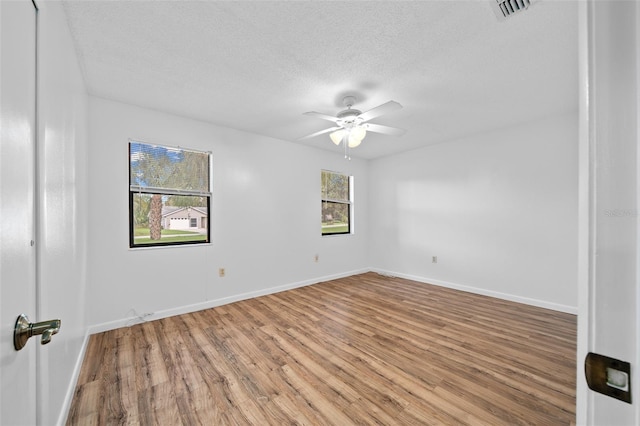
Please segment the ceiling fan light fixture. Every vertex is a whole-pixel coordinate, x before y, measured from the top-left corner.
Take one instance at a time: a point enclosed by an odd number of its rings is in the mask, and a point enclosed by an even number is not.
[[[349,137],[348,140],[348,144],[349,148],[354,148],[360,145],[362,141],[361,139],[357,139],[353,137]]]
[[[354,127],[349,131],[348,145],[350,148],[354,148],[360,145],[362,141],[366,135],[366,131],[364,128],[360,127]]]
[[[345,129],[340,129],[330,134],[330,138],[335,145],[339,145],[342,141],[346,133]]]
[[[362,127],[354,127],[350,129],[340,129],[329,134],[330,138],[335,145],[339,145],[347,136],[347,143],[350,148],[353,148],[359,146],[366,135],[366,129]]]
[[[359,126],[352,128],[350,131],[350,135],[357,139],[361,141],[365,138],[366,134],[367,133],[365,128],[360,126]]]
[[[362,139],[367,135],[367,130],[363,127],[354,127],[350,129],[341,129],[329,134],[329,136],[334,144],[339,145],[343,141],[345,136],[347,136],[347,143],[349,144],[349,148],[354,148],[362,143]]]

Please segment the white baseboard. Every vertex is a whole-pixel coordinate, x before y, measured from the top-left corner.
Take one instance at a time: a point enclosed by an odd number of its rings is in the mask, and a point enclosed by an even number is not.
[[[66,392],[62,407],[61,407],[56,426],[62,426],[66,424],[68,416],[79,377],[87,348],[90,335],[88,331],[86,331],[84,336],[82,344],[77,358],[74,367]]]
[[[276,293],[292,289],[327,281],[351,276],[371,271],[366,268],[364,269],[356,270],[300,281],[278,286],[230,296],[222,298],[189,305],[172,308],[156,312],[144,318],[143,320],[136,316],[124,318],[117,320],[93,325],[89,327],[88,334],[94,334],[119,328],[126,327],[146,321],[150,321],[202,310],[257,297]]]
[[[577,307],[559,304],[551,302],[483,289],[471,286],[434,279],[375,268],[366,268],[330,275],[268,288],[189,305],[182,306],[156,312],[142,320],[138,317],[134,316],[90,326],[88,330],[89,335],[137,324],[146,320],[150,321],[211,308],[252,298],[276,293],[317,283],[346,277],[368,272],[372,272],[399,277],[415,281],[497,298],[567,313],[577,315]]]
[[[577,307],[559,304],[551,302],[519,296],[511,294],[498,292],[460,284],[408,274],[384,270],[376,268],[371,268],[370,270],[379,274],[392,276],[407,279],[414,281],[430,284],[467,292],[525,304],[561,312],[577,315],[578,311]]]

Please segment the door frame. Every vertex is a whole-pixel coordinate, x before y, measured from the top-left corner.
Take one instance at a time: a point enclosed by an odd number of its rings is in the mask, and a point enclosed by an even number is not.
[[[591,231],[593,227],[590,214],[592,207],[592,189],[590,159],[591,161],[589,105],[589,41],[588,10],[586,1],[578,4],[578,24],[579,124],[578,159],[578,299],[576,369],[576,425],[585,425],[592,416],[587,412],[593,405],[592,397],[588,390],[587,384],[583,377],[583,361],[591,346],[590,325],[589,321],[591,297],[590,293],[591,269],[590,254],[592,250]]]
[[[584,372],[584,361],[588,351],[607,350],[597,340],[597,326],[600,320],[598,313],[603,307],[597,296],[597,290],[602,290],[602,284],[596,281],[596,269],[598,265],[596,237],[597,225],[597,204],[596,183],[597,177],[596,160],[600,160],[596,146],[607,145],[607,140],[596,140],[596,127],[611,125],[600,121],[600,116],[595,116],[596,65],[598,60],[595,42],[611,42],[609,35],[596,32],[596,4],[599,0],[589,0],[578,3],[578,22],[579,100],[578,189],[579,193],[578,210],[578,317],[576,385],[576,425],[589,425],[594,424],[598,410],[603,410],[603,397],[588,389]],[[640,339],[637,335],[632,350],[635,359],[626,359],[632,364],[630,377],[633,406],[629,411],[635,424],[640,424]],[[631,318],[624,318],[635,324],[636,335],[640,326],[640,250],[636,249],[635,258],[635,281],[628,284],[635,287],[635,311]],[[636,70],[640,70],[640,6],[636,4],[634,17],[635,39],[630,40],[632,50],[635,49]],[[636,248],[640,243],[640,196],[635,197]],[[640,75],[636,71],[635,80],[630,84],[630,88],[636,92],[636,112],[640,114]],[[640,188],[640,146],[636,145],[636,188]],[[636,113],[635,131],[636,143],[640,136],[640,119]],[[619,406],[608,404],[606,410],[618,410]],[[611,357],[616,354],[603,354]]]

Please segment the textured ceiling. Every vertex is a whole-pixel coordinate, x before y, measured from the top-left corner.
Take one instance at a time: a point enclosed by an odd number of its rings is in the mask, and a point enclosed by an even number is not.
[[[342,109],[342,96],[353,93],[359,100],[355,107],[364,111],[392,99],[402,104],[405,108],[371,121],[406,129],[404,137],[369,134],[361,146],[352,151],[352,157],[373,158],[578,109],[577,2],[541,0],[522,13],[501,22],[496,19],[488,1],[447,1],[400,2],[324,1],[69,1],[63,2],[90,94],[289,141],[330,126],[330,122],[302,115],[307,110],[333,115]],[[325,134],[299,143],[340,152]]]

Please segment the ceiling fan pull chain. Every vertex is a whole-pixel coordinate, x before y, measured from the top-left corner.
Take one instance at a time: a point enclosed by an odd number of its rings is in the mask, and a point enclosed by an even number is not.
[[[347,159],[348,159],[347,149],[347,145],[346,136],[344,136],[342,142],[344,149],[344,158]]]
[[[351,158],[349,154],[348,135],[348,133],[346,133],[344,137],[342,142],[344,146],[345,155],[345,159],[349,160],[350,162]]]

